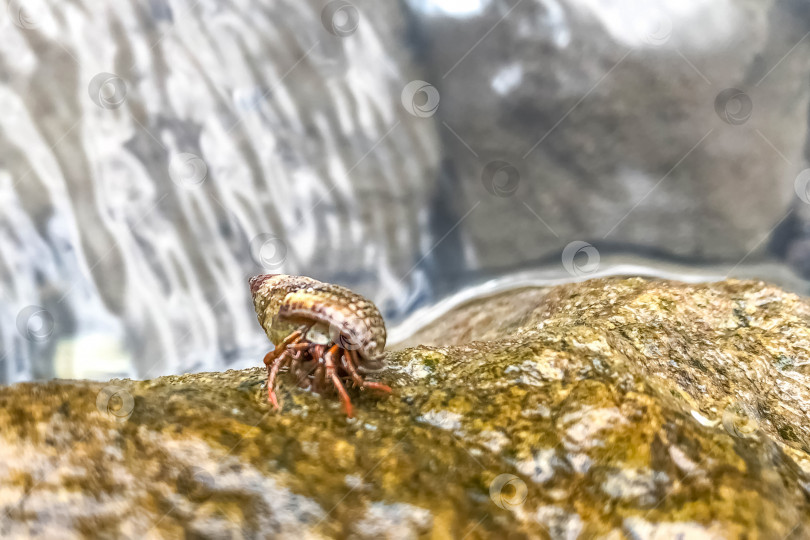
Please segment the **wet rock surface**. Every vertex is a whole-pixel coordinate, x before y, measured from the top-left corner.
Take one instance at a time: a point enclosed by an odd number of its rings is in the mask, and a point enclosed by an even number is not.
[[[492,302],[513,303],[519,320],[507,322],[497,339],[465,341],[487,333],[480,326],[463,332],[461,319],[450,314],[431,329],[436,334],[446,320],[457,328],[444,345],[418,346],[389,354],[389,367],[381,376],[395,388],[392,398],[353,394],[357,418],[346,419],[337,403],[297,389],[285,377],[278,391],[284,410],[274,414],[267,405],[263,369],[166,377],[147,381],[114,380],[107,383],[72,381],[17,385],[0,390],[0,535],[228,538],[296,537],[489,538],[624,538],[715,537],[802,538],[810,534],[810,389],[810,302],[761,282],[730,281],[699,286],[638,279],[606,279],[552,288],[540,294],[503,295],[476,304],[483,315]],[[498,325],[498,321],[467,317],[475,325]]]

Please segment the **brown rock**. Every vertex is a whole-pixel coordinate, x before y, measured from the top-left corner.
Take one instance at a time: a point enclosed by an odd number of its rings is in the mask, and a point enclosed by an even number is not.
[[[263,369],[166,377],[150,381],[60,382],[18,385],[0,390],[0,511],[2,536],[79,536],[304,537],[425,537],[633,538],[694,537],[801,538],[810,533],[810,443],[808,374],[810,334],[810,302],[766,283],[732,281],[703,285],[636,279],[604,279],[552,288],[545,294],[510,295],[522,320],[493,340],[463,343],[468,337],[486,334],[485,327],[456,332],[455,345],[420,346],[389,354],[389,367],[382,375],[395,389],[390,398],[354,394],[357,418],[346,419],[336,402],[297,389],[284,378],[279,392],[284,410],[274,414],[266,403]],[[479,314],[504,298],[477,303]],[[459,319],[451,313],[445,320],[460,330]]]

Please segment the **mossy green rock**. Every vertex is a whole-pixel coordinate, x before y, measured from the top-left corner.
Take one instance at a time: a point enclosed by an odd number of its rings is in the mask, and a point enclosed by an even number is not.
[[[391,398],[353,392],[356,418],[347,420],[337,401],[307,393],[282,376],[279,394],[284,409],[276,414],[267,406],[263,369],[166,377],[149,381],[63,382],[18,385],[0,390],[0,536],[252,538],[277,537],[528,538],[807,538],[810,526],[810,302],[765,283],[729,281],[704,286],[637,279],[606,279],[479,301],[449,314],[430,328],[435,343],[443,324],[453,326],[444,345],[418,346],[389,354],[389,367],[380,376],[395,389]],[[512,302],[509,320],[458,316]],[[488,328],[458,329],[463,319],[488,321]],[[462,343],[465,339],[494,331],[499,339]]]

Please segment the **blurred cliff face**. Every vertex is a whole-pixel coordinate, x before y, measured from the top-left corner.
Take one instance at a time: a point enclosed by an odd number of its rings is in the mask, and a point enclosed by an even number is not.
[[[599,266],[599,255],[615,251],[734,267],[764,258],[775,234],[795,262],[804,260],[789,235],[799,230],[808,197],[802,153],[807,123],[807,10],[792,2],[766,1],[610,3],[576,0],[477,1],[413,0],[403,4],[362,1],[240,3],[151,0],[99,8],[97,2],[9,2],[0,21],[0,334],[1,380],[119,373],[142,376],[221,367],[255,358],[267,346],[250,308],[246,277],[265,272],[299,273],[345,284],[374,299],[393,319],[478,275],[494,275],[541,262],[566,275],[584,276]]]

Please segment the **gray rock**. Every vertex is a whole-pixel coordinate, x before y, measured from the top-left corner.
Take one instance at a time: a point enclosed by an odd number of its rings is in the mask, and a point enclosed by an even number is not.
[[[791,1],[677,2],[514,1],[496,0],[479,2],[480,9],[460,16],[426,9],[429,2],[410,1],[426,41],[424,56],[442,100],[437,115],[450,169],[455,218],[462,221],[460,239],[468,255],[466,264],[493,271],[543,259],[558,265],[562,249],[574,240],[591,242],[604,253],[621,250],[700,262],[726,262],[729,270],[743,258],[752,262],[764,258],[770,233],[786,218],[796,198],[793,181],[803,167],[803,146],[806,136],[809,13],[807,7]]]

